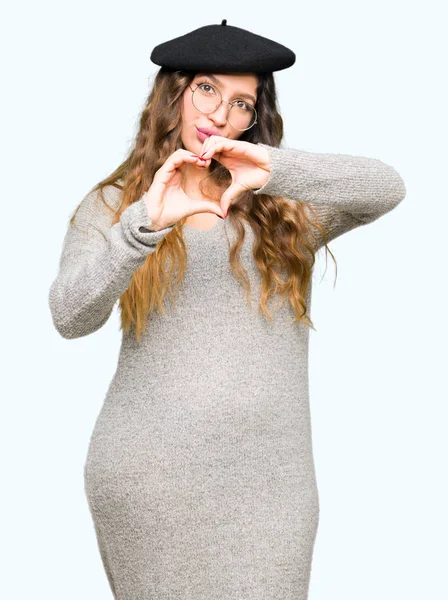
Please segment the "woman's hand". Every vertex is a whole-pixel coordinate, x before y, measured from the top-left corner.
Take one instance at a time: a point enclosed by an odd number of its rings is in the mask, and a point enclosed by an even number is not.
[[[220,205],[226,217],[231,202],[245,189],[259,189],[268,181],[270,174],[270,158],[267,149],[250,142],[238,140],[233,140],[220,136],[213,135],[204,140],[199,156],[206,160],[205,167],[209,166],[212,158],[223,164],[230,171],[232,178],[232,183],[222,196]]]
[[[218,204],[212,201],[192,199],[186,195],[181,185],[181,176],[180,167],[185,163],[195,164],[199,167],[204,167],[205,162],[200,160],[196,155],[184,149],[178,149],[168,157],[164,163],[155,173],[151,186],[144,195],[147,210],[152,222],[151,230],[158,231],[174,224],[183,218],[194,214],[207,212],[216,214],[224,219],[224,213]]]

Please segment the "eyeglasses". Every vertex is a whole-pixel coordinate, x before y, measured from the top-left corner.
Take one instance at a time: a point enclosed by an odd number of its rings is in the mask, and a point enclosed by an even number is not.
[[[247,130],[257,123],[257,113],[255,107],[243,100],[236,100],[232,102],[228,102],[222,99],[222,95],[218,89],[207,83],[203,83],[198,85],[195,89],[189,86],[192,92],[192,102],[194,107],[200,112],[206,114],[210,114],[216,111],[223,102],[229,104],[230,108],[227,115],[227,120],[231,126],[238,130],[243,131]]]

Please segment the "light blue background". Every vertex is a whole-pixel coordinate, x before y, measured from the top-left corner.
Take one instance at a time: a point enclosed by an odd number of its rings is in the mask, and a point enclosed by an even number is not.
[[[47,301],[69,217],[88,190],[122,163],[136,133],[139,116],[158,67],[148,59],[154,45],[222,19],[280,42],[296,51],[296,65],[275,75],[288,146],[310,151],[355,154],[378,158],[394,166],[405,179],[408,192],[403,204],[377,222],[348,233],[330,245],[338,262],[338,279],[330,256],[326,273],[323,253],[316,264],[311,315],[319,333],[311,332],[310,385],[314,451],[321,511],[310,585],[310,600],[447,600],[447,389],[446,380],[447,348],[446,239],[447,207],[447,57],[446,18],[440,2],[415,3],[402,0],[274,2],[61,2],[3,2],[1,53],[4,84],[1,96],[2,199],[2,372],[1,431],[2,456],[1,529],[2,598],[9,600],[111,600],[83,488],[83,465],[91,432],[116,364],[120,339],[117,307],[108,323],[93,336],[67,341],[53,329]]]

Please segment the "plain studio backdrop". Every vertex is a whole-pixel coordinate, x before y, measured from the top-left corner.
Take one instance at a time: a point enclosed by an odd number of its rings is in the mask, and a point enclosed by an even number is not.
[[[2,599],[111,600],[83,487],[83,466],[92,429],[116,366],[121,335],[117,304],[107,325],[88,337],[65,341],[52,326],[47,293],[56,273],[68,219],[84,195],[123,161],[137,130],[138,118],[158,67],[149,60],[153,46],[202,26],[223,21],[278,41],[296,51],[295,66],[275,74],[287,145],[301,150],[369,156],[393,165],[406,181],[407,197],[397,208],[374,223],[345,234],[330,245],[339,265],[336,287],[334,262],[320,253],[315,269],[311,316],[318,331],[310,337],[310,394],[315,462],[321,510],[311,575],[310,600],[447,600],[447,460],[446,309],[447,137],[447,61],[446,14],[442,2],[410,3],[403,0],[223,3],[213,2],[59,2],[44,0],[37,2],[3,2],[2,9],[2,230],[2,325],[1,432],[2,456],[1,531]]]

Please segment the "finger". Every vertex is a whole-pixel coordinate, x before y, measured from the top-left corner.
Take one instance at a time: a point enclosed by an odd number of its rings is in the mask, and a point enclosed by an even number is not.
[[[203,168],[207,168],[210,166],[211,160],[211,159],[206,160],[197,156],[194,157],[197,158],[197,166]]]
[[[247,155],[247,142],[243,142],[239,140],[233,140],[220,136],[211,136],[203,142],[208,144],[202,154],[201,153],[202,158],[210,158],[223,151],[227,152],[233,156],[240,157]]]
[[[202,156],[205,151],[209,148],[210,144],[210,140],[213,140],[213,138],[219,137],[221,136],[208,136],[203,142],[201,148],[201,152],[200,150],[199,156]]]
[[[220,206],[213,202],[207,201],[201,201],[193,201],[192,208],[188,216],[198,213],[206,212],[215,214],[222,218],[226,218],[224,212]]]
[[[199,166],[201,166],[205,168],[207,168],[209,167],[211,163],[211,159],[200,159],[200,163]]]
[[[205,158],[205,153],[208,152],[212,151],[215,146],[214,142],[217,138],[220,139],[228,139],[221,136],[210,136],[203,142],[202,146],[201,151],[199,155],[200,157]],[[208,154],[208,158],[211,158],[212,155]]]
[[[186,151],[178,152],[172,154],[158,170],[154,176],[154,180],[164,184],[168,183],[171,179],[176,170],[185,162],[190,163],[195,163],[200,162],[195,155],[191,153]]]
[[[210,147],[206,147],[202,146],[201,153],[199,154],[200,158],[205,160],[207,164],[205,165],[208,167],[210,166],[212,158],[224,164],[224,161],[221,161],[221,154],[213,149],[214,148],[209,146]],[[204,141],[204,145],[208,140],[211,138],[206,138],[208,139]],[[209,136],[212,137],[214,136]]]
[[[179,149],[170,156],[165,162],[160,169],[167,172],[171,172],[175,170],[185,162],[193,162],[197,160],[196,156],[194,153],[181,149]]]
[[[235,183],[230,185],[221,197],[220,201],[220,205],[224,213],[227,214],[229,208],[233,201],[247,188],[243,185],[239,183]]]
[[[213,142],[213,138],[218,137],[216,136],[211,136],[204,140],[201,150],[200,154],[199,154],[201,158],[206,158],[206,152],[209,159],[214,154],[210,154],[211,149],[214,148]]]
[[[202,143],[200,153],[199,151],[199,156],[202,157],[202,156],[205,151],[207,147],[207,142],[209,138],[206,138]]]

